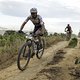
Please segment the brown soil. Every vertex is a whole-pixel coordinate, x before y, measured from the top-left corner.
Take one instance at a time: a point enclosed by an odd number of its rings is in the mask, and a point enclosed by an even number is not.
[[[64,42],[66,41],[62,42],[57,43],[59,44],[54,45],[47,49],[46,49],[42,58],[43,59],[38,60],[34,55],[34,58],[31,59],[27,69],[24,71],[20,71],[17,67],[16,62],[12,65],[7,68],[1,70],[0,73],[0,80],[80,80],[80,64],[75,64],[76,57],[77,58],[79,58],[80,54],[80,48],[78,46],[75,48],[66,48],[66,47],[68,44],[68,42]]]

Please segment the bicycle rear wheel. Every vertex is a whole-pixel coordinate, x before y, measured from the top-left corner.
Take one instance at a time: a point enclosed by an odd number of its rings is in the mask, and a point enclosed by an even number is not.
[[[37,49],[36,57],[39,59],[41,59],[41,58],[44,52],[45,44],[44,39],[41,39],[41,45],[42,45],[41,47],[38,43],[37,47],[38,51]]]
[[[66,40],[69,41],[71,39],[71,35],[72,34],[68,33],[67,34]]]
[[[31,49],[30,48],[28,45],[28,43],[27,43],[23,44],[23,45],[20,49],[18,53],[18,57],[17,62],[18,69],[22,71],[26,69],[26,67],[28,64],[30,60]]]

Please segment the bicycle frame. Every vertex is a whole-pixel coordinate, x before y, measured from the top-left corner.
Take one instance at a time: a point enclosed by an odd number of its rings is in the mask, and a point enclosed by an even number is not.
[[[26,42],[28,42],[28,46],[31,47],[32,45],[33,49],[34,53],[35,51],[34,50],[37,50],[37,46],[36,49],[35,49],[35,45],[38,45],[36,44],[40,41],[39,40],[37,36],[33,37],[33,35],[31,34],[26,34],[26,40],[27,38]]]

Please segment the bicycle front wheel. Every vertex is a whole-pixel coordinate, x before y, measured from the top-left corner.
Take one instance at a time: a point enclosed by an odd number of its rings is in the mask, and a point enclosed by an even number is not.
[[[30,60],[30,56],[31,52],[30,47],[29,48],[28,43],[27,43],[23,44],[23,45],[20,49],[18,53],[18,57],[17,62],[18,69],[22,71],[26,69],[26,67],[28,64]]]

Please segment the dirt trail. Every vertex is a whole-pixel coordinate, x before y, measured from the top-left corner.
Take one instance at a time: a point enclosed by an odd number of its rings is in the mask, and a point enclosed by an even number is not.
[[[46,65],[44,69],[43,69],[37,74],[35,78],[31,79],[34,80],[80,80],[80,64],[75,64],[76,57],[80,58],[80,50],[79,46],[80,44],[78,44],[77,47],[73,48],[64,48],[63,50],[59,51],[56,52],[56,53],[50,62]]]
[[[11,66],[0,71],[0,80],[32,80],[30,79],[34,80],[36,79],[37,80],[39,80],[39,79],[36,78],[38,78],[37,75],[39,72],[45,68],[46,68],[46,65],[50,62],[52,61],[54,54],[55,56],[56,51],[60,50],[61,48],[63,50],[67,45],[68,43],[65,41],[61,42],[60,42],[55,45],[51,46],[50,48],[46,49],[44,54],[42,58],[43,59],[38,60],[35,56],[33,59],[32,58],[29,64],[27,69],[26,70],[22,72],[23,71],[18,70],[16,63],[16,62]],[[65,59],[64,59],[62,63],[61,61],[60,65],[58,64],[60,63],[54,65],[54,66],[58,66],[59,65],[59,67],[61,65],[62,67],[64,63],[65,65],[66,67],[66,64],[64,62]],[[54,80],[58,80],[60,79],[56,79]],[[49,67],[52,66],[51,64]],[[44,80],[46,80],[45,78]],[[64,80],[63,78],[62,80]],[[41,80],[43,79],[40,79]]]

